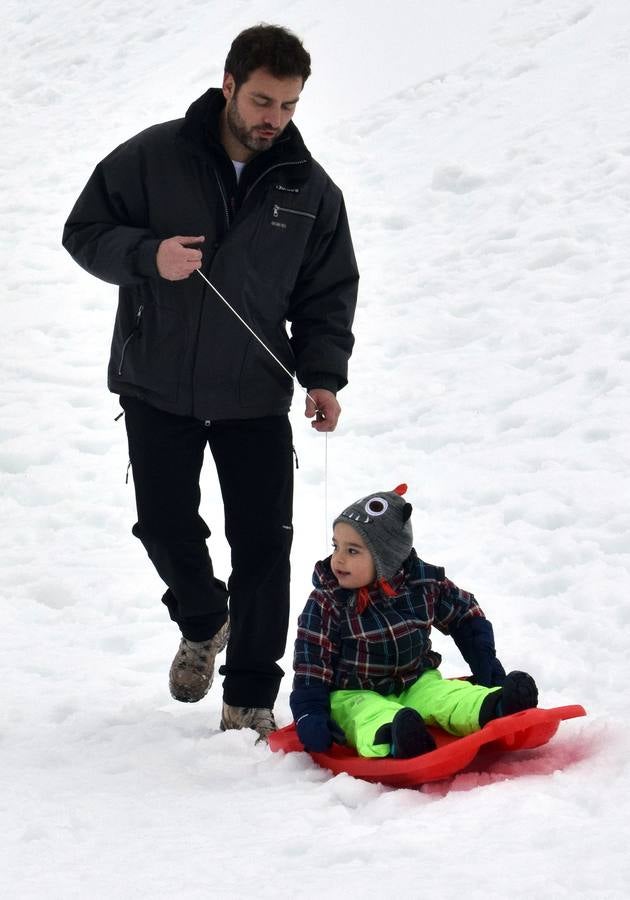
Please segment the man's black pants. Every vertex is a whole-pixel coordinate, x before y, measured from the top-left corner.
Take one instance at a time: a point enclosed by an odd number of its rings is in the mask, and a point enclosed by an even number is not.
[[[284,655],[289,617],[289,557],[292,540],[293,464],[292,437],[288,416],[276,416],[245,420],[222,420],[208,424],[194,418],[169,414],[131,397],[122,397],[139,519],[132,532],[141,540],[156,569],[168,588],[162,599],[183,634],[188,640],[201,641],[211,638],[227,619],[229,593],[230,637],[225,665],[220,670],[224,676],[224,700],[231,705],[272,708],[283,673],[277,662]],[[217,471],[224,506],[225,532],[231,551],[232,572],[227,586],[215,576],[206,543],[211,531],[199,514],[201,471],[206,444],[210,447]]]

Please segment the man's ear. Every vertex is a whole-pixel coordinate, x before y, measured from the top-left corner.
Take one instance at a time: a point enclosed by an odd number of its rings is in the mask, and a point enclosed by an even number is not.
[[[225,71],[224,76],[222,90],[224,96],[226,100],[230,99],[234,96],[235,90],[235,82],[233,76],[229,73]]]

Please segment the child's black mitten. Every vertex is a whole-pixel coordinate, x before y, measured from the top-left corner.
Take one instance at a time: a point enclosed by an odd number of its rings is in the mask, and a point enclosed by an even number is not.
[[[290,704],[296,725],[297,734],[306,750],[312,752],[325,752],[334,741],[341,744],[345,743],[345,733],[330,716],[330,709],[329,690],[322,685],[313,685],[308,687],[295,688],[290,695]]]
[[[321,713],[307,713],[296,721],[296,732],[305,749],[310,752],[324,752],[329,749],[333,742],[345,744],[345,735],[343,731],[332,718]]]

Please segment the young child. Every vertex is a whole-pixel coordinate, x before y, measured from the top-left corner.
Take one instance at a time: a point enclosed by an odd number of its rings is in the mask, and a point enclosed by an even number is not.
[[[435,741],[425,725],[436,725],[458,737],[478,731],[490,720],[536,706],[539,692],[531,675],[513,670],[507,675],[496,656],[492,626],[473,597],[445,577],[444,569],[421,561],[412,546],[411,507],[403,498],[407,485],[399,485],[394,491],[368,495],[345,509],[333,522],[333,555],[316,565],[313,577],[314,588],[299,619],[294,659],[295,674],[290,703],[300,741],[308,751],[323,752],[335,741],[352,745],[362,757],[412,757],[435,749]],[[442,657],[431,648],[431,626],[452,637],[472,671],[472,680],[443,680],[438,668]]]

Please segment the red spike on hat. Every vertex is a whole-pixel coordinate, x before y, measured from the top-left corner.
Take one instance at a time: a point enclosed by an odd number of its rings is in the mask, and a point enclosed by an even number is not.
[[[402,483],[393,489],[393,493],[395,493],[399,495],[399,496],[403,496],[407,491],[408,486],[404,483]]]

